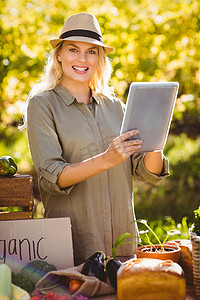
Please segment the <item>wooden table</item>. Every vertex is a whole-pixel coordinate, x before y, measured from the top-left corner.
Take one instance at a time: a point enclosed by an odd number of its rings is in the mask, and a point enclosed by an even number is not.
[[[188,285],[187,288],[186,292],[186,296],[185,300],[194,300],[196,299],[195,296],[194,286],[192,285]],[[117,295],[106,295],[108,296],[94,297],[93,297],[89,299],[96,300],[117,300]]]

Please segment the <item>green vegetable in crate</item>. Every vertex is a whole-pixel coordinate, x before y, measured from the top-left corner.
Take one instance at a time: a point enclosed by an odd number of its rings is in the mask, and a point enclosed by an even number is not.
[[[0,267],[0,299],[2,299],[6,300],[11,299],[11,271],[7,264],[1,264]]]
[[[30,293],[32,293],[35,288],[36,283],[48,272],[56,270],[55,266],[45,261],[36,260],[29,263],[22,269],[20,273],[12,273],[12,282],[16,285],[20,287]]]
[[[17,171],[17,167],[16,163],[15,163],[13,158],[10,156],[2,156],[0,159],[0,175],[3,176],[13,176]]]

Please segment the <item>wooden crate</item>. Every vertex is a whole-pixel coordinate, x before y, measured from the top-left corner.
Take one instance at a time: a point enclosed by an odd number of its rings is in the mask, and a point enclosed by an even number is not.
[[[29,175],[24,175],[16,174],[12,177],[8,177],[0,176],[0,220],[26,219],[33,218],[33,207],[34,203],[33,190],[33,178]],[[7,212],[1,211],[3,207],[22,207],[22,211]]]

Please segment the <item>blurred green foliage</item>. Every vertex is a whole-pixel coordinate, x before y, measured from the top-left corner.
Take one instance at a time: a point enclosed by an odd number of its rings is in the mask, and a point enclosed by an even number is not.
[[[46,55],[51,50],[48,39],[59,35],[65,19],[72,14],[82,11],[94,13],[98,18],[104,38],[104,42],[114,47],[115,51],[110,54],[113,64],[112,82],[118,96],[125,101],[129,84],[133,81],[156,81],[161,80],[176,81],[180,82],[179,95],[174,116],[176,120],[181,123],[184,115],[188,115],[187,120],[193,123],[199,120],[200,100],[199,95],[200,73],[200,5],[199,1],[179,0],[172,1],[164,0],[146,0],[142,1],[136,0],[112,0],[108,1],[102,0],[97,1],[91,0],[89,6],[86,1],[80,0],[75,1],[53,0],[32,0],[28,1],[22,0],[2,0],[0,10],[0,25],[1,30],[0,51],[0,108],[1,120],[0,135],[4,134],[8,125],[14,125],[21,117],[21,110],[31,87],[39,78],[42,72]],[[10,132],[5,133],[9,136]]]
[[[170,216],[178,222],[181,222],[181,220],[184,216],[188,216],[188,222],[192,223],[193,217],[193,210],[199,206],[200,201],[199,197],[200,193],[200,156],[199,152],[200,146],[200,137],[194,140],[187,137],[187,135],[182,133],[183,134],[177,136],[171,135],[168,138],[164,152],[170,163],[170,176],[158,185],[154,186],[147,184],[142,184],[136,183],[134,187],[135,197],[136,218],[145,218],[149,220],[154,220],[166,216]]]
[[[156,187],[135,185],[134,189],[136,197],[135,202],[137,218],[146,218],[154,220],[165,215],[171,216],[179,223],[185,215],[192,216],[194,209],[198,207],[199,200],[200,158],[199,154],[200,138],[200,50],[200,2],[196,0],[176,0],[172,1],[164,0],[92,0],[88,3],[84,0],[27,0],[1,0],[0,15],[0,155],[12,155],[19,165],[19,173],[34,173],[25,130],[21,132],[16,128],[24,113],[26,99],[32,85],[38,81],[43,70],[46,54],[51,50],[49,39],[59,35],[65,19],[72,14],[83,11],[93,13],[99,21],[103,34],[104,42],[116,49],[109,56],[113,63],[112,83],[118,97],[125,103],[129,86],[132,81],[178,81],[180,87],[169,136],[165,150],[165,153],[169,159],[171,176]]]

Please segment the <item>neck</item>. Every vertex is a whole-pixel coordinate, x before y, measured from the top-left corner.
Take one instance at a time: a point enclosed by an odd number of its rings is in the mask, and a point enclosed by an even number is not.
[[[62,84],[70,93],[70,94],[74,96],[78,102],[82,102],[86,104],[88,104],[90,101],[91,92],[89,86],[85,84],[78,83],[75,85],[71,85],[64,82],[61,82],[61,86]]]

